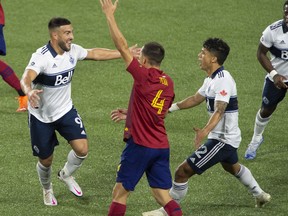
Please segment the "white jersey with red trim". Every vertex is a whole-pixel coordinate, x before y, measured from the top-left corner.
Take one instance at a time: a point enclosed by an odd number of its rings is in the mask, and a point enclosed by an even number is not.
[[[197,92],[206,98],[207,110],[210,116],[214,113],[214,109],[215,101],[223,101],[228,103],[224,114],[222,118],[212,131],[208,135],[208,139],[215,139],[230,145],[235,148],[239,147],[241,140],[241,133],[240,129],[238,125],[238,105],[236,84],[233,78],[229,72],[223,69],[225,67],[221,67],[214,72],[211,76],[206,78],[202,86]]]
[[[40,48],[34,53],[33,53],[26,70],[30,69],[34,71],[38,74],[32,85],[33,89],[41,89],[44,91],[39,94],[40,98],[38,109],[33,109],[29,103],[28,108],[29,112],[33,115],[40,121],[45,123],[49,123],[53,122],[57,120],[67,113],[73,106],[71,96],[71,83],[75,68],[78,60],[83,60],[87,55],[87,50],[76,44],[72,44],[70,51],[66,52],[59,56],[49,43],[48,44]]]

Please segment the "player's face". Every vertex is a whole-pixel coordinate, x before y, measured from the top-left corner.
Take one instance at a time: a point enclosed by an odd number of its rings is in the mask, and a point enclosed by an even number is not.
[[[71,25],[64,25],[59,27],[58,36],[58,46],[64,51],[69,51],[71,49],[71,45],[72,41],[74,38],[73,33],[73,29]]]
[[[213,62],[215,61],[215,56],[212,55],[206,48],[202,48],[199,54],[198,55],[199,65],[201,69],[207,72],[209,72]]]
[[[285,5],[284,8],[284,16],[283,17],[286,24],[288,27],[288,5]]]

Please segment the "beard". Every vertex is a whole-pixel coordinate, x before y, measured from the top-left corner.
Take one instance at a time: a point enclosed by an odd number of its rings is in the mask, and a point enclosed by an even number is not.
[[[60,41],[58,44],[61,49],[67,52],[71,50],[69,49],[72,47],[68,46],[70,47],[66,46],[66,45],[64,41]]]

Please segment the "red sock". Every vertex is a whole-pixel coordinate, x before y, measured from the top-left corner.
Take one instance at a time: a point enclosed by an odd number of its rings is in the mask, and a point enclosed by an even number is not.
[[[173,200],[171,200],[171,201],[167,203],[164,207],[165,210],[169,216],[182,216],[182,212],[181,208],[177,202]]]
[[[124,216],[126,211],[126,205],[114,202],[112,202],[110,206],[110,207],[109,211],[108,216]]]
[[[20,84],[20,81],[11,67],[1,60],[0,61],[0,74],[5,82],[8,84],[18,92],[22,92]]]

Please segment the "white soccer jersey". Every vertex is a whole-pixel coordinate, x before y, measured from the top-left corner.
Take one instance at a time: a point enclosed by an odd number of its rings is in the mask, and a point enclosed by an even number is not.
[[[71,96],[71,83],[75,68],[78,60],[83,60],[87,55],[87,50],[76,44],[72,44],[69,52],[66,52],[62,55],[58,55],[49,42],[48,44],[40,48],[34,53],[33,53],[26,70],[30,69],[35,71],[38,75],[31,86],[35,89],[41,89],[44,91],[39,94],[40,98],[39,108],[37,109],[32,108],[29,103],[28,108],[29,112],[33,115],[39,120],[45,123],[53,122],[60,118],[68,112],[73,106]]]
[[[284,76],[288,77],[288,29],[284,21],[282,20],[278,20],[272,24],[267,27],[263,32],[260,41],[265,47],[269,48],[269,49],[271,56],[271,63],[278,73]],[[267,75],[271,81],[273,81],[270,76]]]
[[[230,145],[235,148],[239,147],[241,140],[241,132],[238,126],[238,105],[236,84],[234,80],[228,71],[224,70],[224,67],[220,67],[218,70],[213,73],[211,77],[207,77],[198,92],[200,94],[206,98],[207,108],[208,113],[210,116],[213,114],[215,101],[223,101],[228,103],[228,104],[223,117],[212,131],[208,135],[208,139],[215,139]]]

